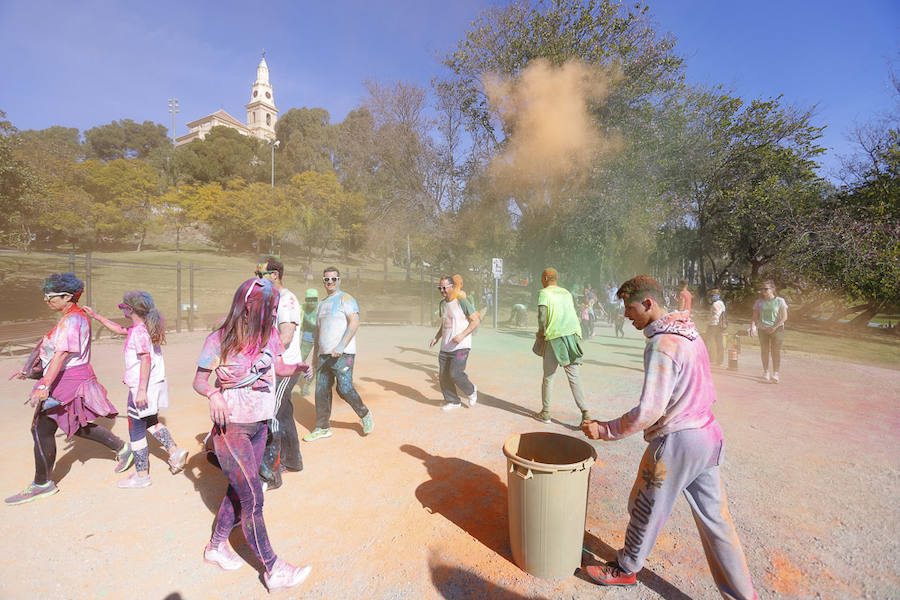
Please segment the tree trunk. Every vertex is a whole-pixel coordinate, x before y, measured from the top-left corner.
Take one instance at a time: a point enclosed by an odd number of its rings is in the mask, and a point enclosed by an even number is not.
[[[881,309],[885,303],[876,301],[871,303],[861,314],[853,318],[848,324],[849,328],[856,330],[861,330],[865,329],[871,320]]]
[[[136,250],[138,252],[140,252],[145,239],[146,233],[146,227],[145,227],[141,229],[141,233],[138,244]]]
[[[861,310],[869,308],[871,304],[867,303],[868,304],[859,305],[852,307],[837,307],[829,319],[829,324],[833,324],[847,315],[855,313]]]

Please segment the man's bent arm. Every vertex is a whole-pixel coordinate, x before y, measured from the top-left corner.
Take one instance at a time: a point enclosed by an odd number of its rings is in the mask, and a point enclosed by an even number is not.
[[[652,351],[647,365],[641,397],[637,406],[617,419],[606,422],[608,436],[602,439],[613,440],[620,439],[642,431],[658,421],[664,413],[672,394],[676,381],[676,374],[677,364],[667,355],[658,351]]]

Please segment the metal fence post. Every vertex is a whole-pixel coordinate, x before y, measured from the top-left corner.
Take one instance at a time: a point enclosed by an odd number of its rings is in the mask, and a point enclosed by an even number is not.
[[[69,272],[75,273],[75,263],[74,254],[70,252],[68,256],[69,266]]]
[[[193,263],[189,263],[189,299],[190,305],[188,315],[188,330],[193,332],[194,312],[194,267]]]
[[[424,269],[424,265],[420,265],[420,278],[421,282],[420,295],[420,323],[423,327],[426,325],[425,320],[425,288]]]
[[[89,307],[93,305],[92,298],[92,280],[91,257],[91,253],[87,252],[85,255],[85,285],[86,289],[85,291],[87,300],[86,303]]]
[[[496,329],[498,325],[498,317],[499,295],[499,279],[495,277],[494,280],[494,287],[493,310],[493,327]]]
[[[181,278],[182,270],[181,261],[178,261],[176,267],[177,276],[176,279],[176,332],[181,332]]]

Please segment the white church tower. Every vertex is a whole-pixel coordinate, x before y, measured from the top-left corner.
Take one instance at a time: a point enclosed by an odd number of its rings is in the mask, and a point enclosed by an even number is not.
[[[257,68],[257,78],[252,87],[250,102],[246,105],[247,113],[247,126],[252,136],[262,139],[274,140],[276,136],[274,128],[279,110],[275,107],[273,89],[269,81],[269,71],[264,54]]]

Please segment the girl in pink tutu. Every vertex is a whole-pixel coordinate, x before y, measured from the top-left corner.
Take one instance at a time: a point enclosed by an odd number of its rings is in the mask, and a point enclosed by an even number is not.
[[[98,314],[89,307],[84,307],[84,311],[114,333],[127,336],[124,348],[125,371],[123,381],[129,390],[127,409],[131,447],[134,453],[135,473],[117,483],[120,488],[142,488],[151,485],[149,470],[149,452],[146,435],[148,431],[167,450],[169,470],[174,474],[180,472],[184,467],[188,452],[178,448],[166,426],[158,421],[158,410],[168,407],[168,389],[164,363],[160,346],[165,343],[165,326],[163,316],[155,307],[153,299],[146,291],[131,291],[126,293],[118,306],[126,318],[131,318],[132,324],[128,329]]]

